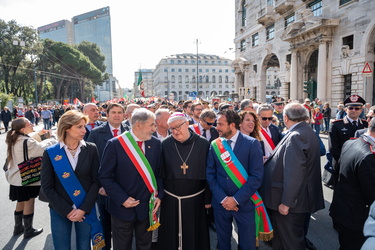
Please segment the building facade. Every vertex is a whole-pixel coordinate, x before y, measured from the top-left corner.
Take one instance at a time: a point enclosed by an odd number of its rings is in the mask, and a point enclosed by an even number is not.
[[[97,96],[98,100],[103,101],[111,99],[118,96],[116,89],[116,85],[118,85],[117,79],[113,76],[112,53],[111,23],[110,12],[110,7],[106,7],[72,17],[72,21],[63,20],[37,28],[41,39],[48,38],[55,41],[66,43],[71,45],[80,43],[83,41],[88,41],[97,44],[105,57],[106,73],[109,73],[109,79],[100,86],[97,86],[94,92]]]
[[[231,66],[232,60],[214,55],[183,53],[169,56],[160,60],[160,61],[156,66],[154,73],[154,87],[155,96],[176,101],[189,99],[197,96],[202,99],[208,100],[214,97],[229,97],[235,91],[234,78],[234,71]]]
[[[307,97],[320,99],[335,105],[351,94],[357,94],[365,98],[366,102],[375,103],[374,75],[365,78],[362,72],[366,62],[374,69],[375,52],[375,17],[373,13],[375,8],[375,1],[371,0],[263,0],[256,1],[248,0],[235,0],[236,23],[235,36],[236,54],[234,62],[236,91],[240,98],[254,98],[261,101],[266,101],[267,77],[267,69],[272,68],[279,68],[278,73],[280,96],[286,98],[302,100]],[[314,81],[315,97],[304,92],[304,81]]]

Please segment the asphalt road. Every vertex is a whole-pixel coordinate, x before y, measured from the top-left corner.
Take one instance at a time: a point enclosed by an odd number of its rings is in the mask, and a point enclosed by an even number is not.
[[[1,220],[0,225],[0,248],[7,250],[16,249],[37,250],[44,249],[48,250],[53,249],[50,225],[49,211],[47,203],[37,200],[35,206],[34,228],[38,228],[43,227],[44,232],[38,236],[28,240],[23,240],[23,236],[12,237],[14,222],[14,211],[16,203],[9,200],[9,185],[5,179],[5,175],[1,172],[0,177],[0,200],[2,200],[0,211],[0,216]],[[328,210],[332,199],[332,190],[323,185],[324,196],[325,200],[325,209],[312,214],[309,228],[308,237],[315,245],[317,249],[328,250],[339,249],[338,236],[336,232],[332,227],[331,219],[328,214]],[[2,128],[0,136],[0,163],[3,167],[6,155],[6,148],[4,131]],[[211,229],[210,233],[211,241],[211,249],[216,249],[216,234]],[[234,226],[232,244],[232,249],[237,249],[237,245],[238,239],[236,231]],[[258,249],[272,249],[270,246],[260,241],[260,245]],[[322,135],[322,139],[327,148],[327,136]],[[325,157],[322,157],[322,169],[326,161]],[[40,125],[35,129],[41,129]],[[74,249],[74,242],[72,249]]]

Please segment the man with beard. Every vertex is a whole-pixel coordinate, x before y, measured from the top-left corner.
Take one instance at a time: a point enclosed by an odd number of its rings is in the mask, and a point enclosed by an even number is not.
[[[158,249],[163,250],[188,249],[201,250],[206,250],[210,249],[209,242],[209,234],[205,211],[205,206],[210,207],[210,201],[205,201],[206,196],[205,192],[210,192],[206,187],[206,159],[210,142],[188,129],[188,121],[184,114],[178,112],[171,115],[167,122],[173,135],[166,138],[162,143],[161,170],[165,195],[162,201],[163,203],[160,220],[162,226],[159,228]]]
[[[160,141],[151,135],[155,132],[155,114],[145,108],[140,108],[133,111],[131,121],[132,129],[108,141],[102,156],[98,179],[105,190],[109,197],[109,211],[112,217],[113,249],[132,249],[133,230],[135,232],[136,248],[142,250],[147,250],[151,249],[152,241],[152,230],[155,230],[159,224],[155,215],[160,205],[163,194],[163,190],[161,181],[158,176],[160,164]]]
[[[200,115],[201,114],[203,109],[203,105],[200,103],[194,103],[193,105],[192,103],[191,110],[193,115],[192,116],[191,120],[189,121],[189,125],[197,124],[199,123],[199,119]]]
[[[263,174],[263,153],[259,142],[255,139],[249,136],[243,134],[239,132],[240,119],[239,115],[233,110],[225,110],[218,113],[217,130],[221,138],[212,142],[208,156],[206,173],[207,181],[212,192],[212,205],[214,209],[215,222],[218,241],[218,249],[223,249],[227,250],[231,249],[232,222],[235,218],[238,229],[239,241],[239,249],[256,250],[256,244],[255,206],[251,198],[261,185]],[[244,181],[241,186],[235,183],[234,173],[239,173]],[[229,171],[229,164],[231,165]]]

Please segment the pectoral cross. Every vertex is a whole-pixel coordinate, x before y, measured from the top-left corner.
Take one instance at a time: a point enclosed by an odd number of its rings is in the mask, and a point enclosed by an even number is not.
[[[188,166],[184,161],[182,166],[181,164],[181,168],[183,171],[184,176],[186,173],[187,168],[188,170]]]

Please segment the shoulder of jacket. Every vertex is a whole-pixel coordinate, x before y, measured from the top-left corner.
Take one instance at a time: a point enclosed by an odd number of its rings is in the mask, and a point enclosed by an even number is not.
[[[332,123],[336,123],[343,122],[343,119],[340,119],[332,121]]]

